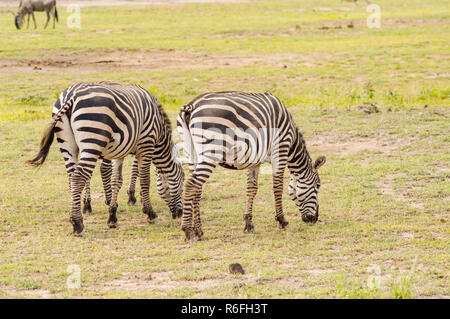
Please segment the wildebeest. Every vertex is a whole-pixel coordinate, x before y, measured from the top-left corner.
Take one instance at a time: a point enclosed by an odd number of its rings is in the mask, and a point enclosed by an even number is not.
[[[34,14],[35,11],[45,11],[47,15],[47,20],[44,29],[46,28],[49,22],[50,18],[50,13],[53,18],[53,28],[55,28],[55,20],[58,21],[58,13],[56,7],[56,0],[21,0],[19,4],[19,9],[15,17],[15,25],[17,29],[21,29],[25,15],[28,15],[27,20],[27,29],[29,25],[30,14],[33,19],[35,30],[37,27],[36,22]]]

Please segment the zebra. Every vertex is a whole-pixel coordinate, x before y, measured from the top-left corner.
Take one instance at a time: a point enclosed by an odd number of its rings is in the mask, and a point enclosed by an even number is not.
[[[105,194],[105,204],[109,206],[110,204],[112,192],[111,182],[112,172],[112,161],[104,159],[100,167],[101,176]],[[167,177],[155,167],[154,169],[157,179],[157,193],[165,202],[171,208],[170,193]],[[127,190],[128,198],[128,205],[135,205],[136,203],[135,191],[138,174],[138,159],[133,155],[132,167],[129,186]],[[83,214],[88,214],[92,213],[90,187],[90,181],[86,181],[83,203]],[[181,216],[181,210],[171,209],[172,216],[173,220]],[[122,179],[120,175],[118,188],[121,189]]]
[[[177,128],[184,144],[185,158],[189,165],[190,174],[186,182],[183,197],[183,211],[182,228],[187,240],[201,240],[203,236],[201,228],[199,205],[203,186],[217,165],[231,169],[248,169],[247,182],[247,202],[244,217],[245,224],[244,232],[254,232],[254,226],[252,222],[253,201],[258,189],[258,175],[260,165],[265,162],[272,163],[273,189],[276,210],[275,217],[281,229],[289,225],[284,216],[282,208],[283,176],[286,165],[291,174],[288,191],[300,212],[303,222],[314,223],[318,220],[319,211],[318,192],[320,185],[318,170],[326,161],[325,156],[320,156],[313,162],[306,148],[305,142],[291,115],[279,99],[270,93],[248,93],[232,91],[203,93],[181,108],[177,120]]]
[[[44,29],[47,27],[50,20],[50,13],[53,18],[53,28],[55,28],[55,20],[58,21],[58,13],[56,7],[56,0],[21,0],[19,4],[19,9],[15,17],[15,25],[17,29],[21,29],[25,15],[27,15],[27,29],[29,25],[30,14],[33,19],[35,30],[37,27],[36,22],[34,14],[35,11],[45,11],[47,16],[47,20]]]
[[[111,183],[112,191],[107,224],[113,228],[117,223],[117,197],[123,160],[128,154],[133,154],[137,157],[143,210],[150,222],[157,217],[151,205],[149,197],[150,167],[152,162],[167,179],[170,195],[170,207],[180,215],[182,207],[182,197],[184,174],[180,163],[171,157],[173,146],[170,121],[160,102],[149,92],[139,85],[123,84],[112,82],[95,82],[91,83],[81,82],[73,85],[61,93],[53,108],[52,118],[44,131],[38,154],[26,163],[39,167],[44,163],[55,135],[61,152],[64,158],[66,170],[68,174],[71,197],[70,221],[73,226],[73,233],[76,237],[85,235],[80,205],[82,191],[89,180],[98,159],[112,160],[112,172]]]

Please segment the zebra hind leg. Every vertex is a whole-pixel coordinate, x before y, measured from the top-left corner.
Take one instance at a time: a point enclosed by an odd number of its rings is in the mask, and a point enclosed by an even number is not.
[[[105,204],[109,206],[111,201],[112,192],[111,185],[112,168],[112,164],[111,160],[108,160],[104,159],[100,167],[100,171],[103,185],[105,194]]]
[[[85,186],[85,190],[83,204],[83,214],[91,214],[92,212],[91,201],[90,182],[91,181],[87,181]]]
[[[202,162],[197,165],[190,175],[186,182],[183,197],[183,212],[182,229],[185,233],[185,238],[187,242],[194,239],[201,239],[203,235],[201,228],[199,206],[202,190],[202,186],[208,179],[217,163],[212,163]],[[193,214],[194,216],[194,223],[193,220]]]
[[[203,232],[201,228],[201,221],[199,208],[199,204],[201,197],[202,191],[200,188],[200,191],[198,191],[193,203],[194,213],[194,226],[193,230],[194,230],[195,237],[198,241],[202,240],[203,236]]]
[[[114,160],[112,166],[113,166],[111,183],[112,185],[112,191],[111,202],[108,209],[109,213],[109,217],[107,223],[109,228],[117,228],[117,217],[116,215],[118,207],[117,201],[118,193],[122,185],[123,180],[122,179],[122,175],[123,159],[118,159]]]
[[[81,202],[81,195],[86,183],[90,178],[93,172],[85,168],[81,165],[79,163],[70,178],[70,189],[71,193],[72,205],[70,216],[70,221],[73,226],[73,235],[78,236],[84,237],[85,235],[83,220],[83,217],[81,213],[80,200]]]
[[[133,160],[131,173],[130,184],[127,193],[129,197],[127,205],[135,205],[137,200],[136,201],[135,192],[135,188],[138,175],[138,161],[136,157],[133,157]]]

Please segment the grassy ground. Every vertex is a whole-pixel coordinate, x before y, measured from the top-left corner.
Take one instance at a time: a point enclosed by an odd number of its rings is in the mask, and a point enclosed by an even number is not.
[[[82,29],[68,29],[64,22],[68,15],[62,7],[59,11],[61,22],[55,30],[42,30],[43,16],[37,15],[39,29],[16,31],[11,19],[0,19],[0,215],[0,297],[150,297],[155,298],[246,297],[291,298],[300,297],[363,298],[449,297],[449,138],[448,35],[450,30],[449,9],[446,1],[377,1],[381,8],[381,29],[367,29],[365,4],[357,7],[330,0],[314,1],[264,1],[247,3],[150,6],[137,10],[131,6],[114,8],[82,7]],[[242,216],[245,206],[245,172],[217,169],[205,187],[202,204],[204,242],[184,243],[179,221],[173,221],[162,200],[152,193],[153,204],[159,215],[159,223],[148,225],[139,207],[127,207],[124,190],[119,197],[119,229],[111,230],[106,227],[107,209],[103,203],[98,171],[93,178],[94,214],[85,218],[88,238],[73,238],[68,220],[69,200],[67,178],[59,151],[53,146],[47,163],[38,171],[24,165],[34,153],[58,92],[74,82],[106,79],[139,82],[158,96],[174,120],[179,107],[200,93],[217,90],[273,91],[285,102],[303,132],[313,158],[324,153],[328,160],[321,173],[320,222],[313,226],[305,225],[286,195],[284,205],[290,225],[286,231],[279,231],[275,223],[270,174],[262,174],[254,212],[256,234],[243,234]],[[67,289],[68,265],[77,264],[81,271],[81,288]],[[228,274],[228,264],[240,262],[246,271],[244,276]],[[367,103],[378,104],[381,113],[368,113]],[[376,289],[366,283],[372,279],[379,283]]]

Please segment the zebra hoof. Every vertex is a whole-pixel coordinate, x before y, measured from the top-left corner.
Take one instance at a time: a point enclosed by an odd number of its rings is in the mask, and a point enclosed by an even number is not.
[[[194,232],[195,235],[194,240],[199,241],[201,241],[203,238],[203,231],[199,228],[200,229],[195,229]]]
[[[134,206],[135,205],[137,200],[136,199],[135,194],[134,196],[134,192],[128,191],[127,192],[129,197],[128,202],[127,204],[131,206]]]
[[[195,237],[195,236],[194,232],[192,228],[183,228],[185,229],[181,229],[185,232],[185,241],[188,242],[194,239]]]
[[[84,214],[90,214],[92,213],[91,200],[84,200],[83,213]]]
[[[244,233],[255,233],[254,225],[251,223],[246,223],[246,224],[244,228]]]
[[[143,213],[147,215],[148,215],[148,216],[149,221],[153,221],[152,220],[157,218],[158,217],[156,213],[154,212],[152,208],[146,207],[143,208]]]
[[[78,234],[76,233],[74,233],[75,238],[76,237],[80,237],[82,238],[86,237],[86,232],[83,230],[82,232]]]
[[[119,206],[115,205],[117,206],[109,207],[109,217],[107,223],[108,227],[111,228],[117,228],[117,215],[116,217],[117,207]]]
[[[85,235],[83,221],[81,220],[73,220],[71,217],[70,222],[72,223],[73,227],[73,235],[77,237],[84,237]]]
[[[129,199],[127,203],[129,206],[133,206],[136,205],[136,201],[137,201],[135,197],[129,197]]]
[[[114,215],[115,216],[110,215],[107,222],[108,227],[112,229],[115,228],[117,228],[117,223],[118,221],[116,216]]]
[[[287,225],[288,227],[289,222],[285,221],[281,221],[283,222],[280,222],[278,226],[279,226],[280,229],[286,229]]]
[[[171,211],[172,215],[172,218],[175,219],[180,218],[182,215],[182,208],[176,208]]]
[[[114,214],[115,215],[110,215],[108,219],[107,224],[109,228],[117,228],[117,223],[118,221],[116,215]]]
[[[280,229],[285,229],[288,225],[289,224],[288,221],[285,220],[284,216],[280,216],[282,217],[277,217],[276,220],[278,221],[279,225],[278,225]]]

